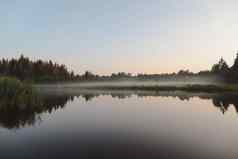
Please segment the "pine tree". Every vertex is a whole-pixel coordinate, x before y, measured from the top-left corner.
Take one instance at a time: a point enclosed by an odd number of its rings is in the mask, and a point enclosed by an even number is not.
[[[238,73],[238,52],[233,65],[231,68],[233,72],[234,71]]]
[[[219,62],[217,64],[213,65],[212,70],[213,73],[224,74],[229,73],[230,69],[229,67],[223,58],[221,58]]]

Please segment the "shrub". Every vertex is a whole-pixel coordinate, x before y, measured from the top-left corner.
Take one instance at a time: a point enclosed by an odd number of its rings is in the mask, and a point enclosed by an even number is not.
[[[38,98],[36,92],[32,86],[25,83],[23,83],[15,78],[9,77],[0,77],[0,110],[7,108],[12,107],[19,109],[26,109],[26,108],[38,106]]]

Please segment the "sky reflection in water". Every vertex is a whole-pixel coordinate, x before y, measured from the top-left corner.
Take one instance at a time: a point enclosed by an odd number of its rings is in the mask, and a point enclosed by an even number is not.
[[[37,113],[23,113],[17,112],[13,115],[9,112],[0,112],[0,137],[1,141],[0,146],[0,158],[68,158],[72,157],[103,158],[183,158],[187,157],[192,158],[237,158],[238,154],[235,149],[238,145],[236,141],[238,130],[236,126],[238,122],[238,118],[236,109],[238,106],[238,95],[234,94],[195,94],[179,92],[166,92],[162,93],[142,92],[133,93],[129,92],[93,92],[75,93],[49,92],[42,96],[42,100],[45,105],[43,109]]]

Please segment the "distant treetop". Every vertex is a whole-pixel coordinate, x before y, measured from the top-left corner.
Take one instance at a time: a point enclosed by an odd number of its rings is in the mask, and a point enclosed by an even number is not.
[[[113,73],[109,76],[102,76],[94,74],[89,71],[85,71],[83,75],[76,74],[72,71],[69,71],[64,64],[58,64],[51,61],[52,60],[46,61],[41,60],[31,61],[29,58],[22,55],[18,58],[7,59],[3,58],[0,61],[0,76],[8,76],[15,77],[23,81],[42,82],[52,82],[75,81],[96,81],[119,80],[126,80],[130,79],[135,80],[180,80],[184,81],[190,79],[186,77],[213,77],[221,79],[224,81],[238,82],[238,52],[234,62],[234,63],[230,68],[225,60],[221,58],[218,63],[213,65],[211,70],[207,70],[196,73],[191,72],[188,70],[181,70],[176,73],[151,74],[143,74],[139,73],[138,75],[133,75],[130,73],[123,72]]]

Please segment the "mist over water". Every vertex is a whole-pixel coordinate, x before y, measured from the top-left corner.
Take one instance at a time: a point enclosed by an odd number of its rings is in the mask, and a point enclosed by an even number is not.
[[[158,86],[177,86],[196,85],[219,85],[223,83],[218,79],[214,78],[207,78],[197,77],[195,78],[185,78],[177,80],[135,80],[127,79],[112,81],[96,81],[76,82],[68,83],[48,84],[44,84],[36,85],[40,87],[44,87],[48,88],[50,87],[65,88],[83,88],[102,87],[122,87],[141,86],[151,86],[149,87]]]

